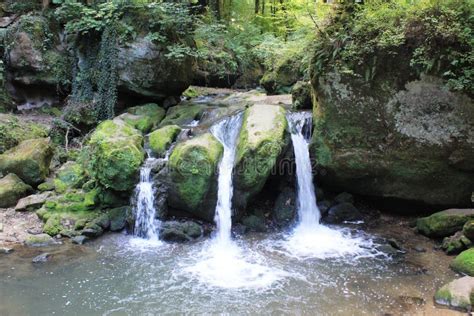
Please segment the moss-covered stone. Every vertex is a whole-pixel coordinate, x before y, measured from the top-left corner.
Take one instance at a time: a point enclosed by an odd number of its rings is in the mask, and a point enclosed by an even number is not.
[[[278,61],[276,66],[271,69],[267,70],[261,79],[260,83],[265,89],[269,94],[285,94],[290,93],[292,86],[299,80],[303,77],[301,69],[303,56],[300,54],[291,54],[286,56],[281,60]]]
[[[42,247],[51,245],[56,243],[55,241],[50,235],[46,234],[40,234],[36,235],[29,235],[25,240],[25,245],[29,246],[30,247]]]
[[[17,146],[0,155],[0,172],[7,173],[14,173],[19,176],[22,180],[31,185],[36,185],[44,181],[48,175],[50,163],[53,156],[53,149],[49,139],[47,138],[36,139],[26,140],[22,142]]]
[[[159,156],[163,156],[179,134],[181,130],[180,126],[174,125],[168,125],[157,130],[153,132],[149,135],[149,142],[150,148],[154,154]]]
[[[196,104],[194,105],[179,105],[169,108],[166,114],[166,116],[163,120],[158,126],[161,127],[168,125],[175,125],[182,126],[191,123],[192,121],[200,119],[206,108],[206,105]]]
[[[451,268],[455,271],[461,273],[471,276],[474,276],[474,248],[470,248],[470,249],[464,251],[455,258],[451,264]]]
[[[463,227],[463,235],[467,237],[471,242],[474,242],[474,220],[468,220]]]
[[[102,186],[118,191],[127,191],[132,189],[137,182],[139,169],[144,159],[144,154],[142,145],[143,138],[140,132],[129,125],[120,120],[116,119],[102,122],[97,128],[91,136],[87,150],[90,157],[87,161],[87,168],[91,175],[95,177]]]
[[[448,237],[444,238],[442,244],[442,249],[447,253],[445,254],[451,255],[458,254],[464,250],[470,247],[472,243],[467,237],[462,234],[462,232],[457,232],[457,233],[450,237]]]
[[[165,115],[165,110],[154,103],[150,103],[144,105],[133,107],[128,109],[127,112],[119,116],[124,121],[140,131],[145,134],[149,132],[154,128],[156,128],[161,121]]]
[[[312,109],[311,84],[308,82],[298,81],[292,88],[291,92],[292,96],[292,108],[297,110],[304,109]]]
[[[126,206],[123,207],[115,208],[108,211],[108,216],[110,220],[110,231],[119,231],[125,228],[127,222],[127,218],[130,212],[130,207]]]
[[[58,171],[54,180],[54,184],[56,192],[63,193],[69,189],[73,189],[82,187],[83,183],[85,182],[86,178],[82,165],[76,162],[69,161],[64,164]]]
[[[11,148],[15,147],[21,142],[25,140],[37,138],[48,137],[48,127],[39,123],[31,122],[13,115],[0,113],[0,154]]]
[[[286,148],[289,142],[287,131],[287,123],[285,115],[285,110],[279,106],[261,104],[257,104],[245,110],[242,127],[239,136],[237,148],[234,186],[236,194],[234,200],[244,205],[249,198],[261,191],[271,172],[271,171]]]
[[[15,205],[19,199],[25,196],[32,191],[31,187],[23,182],[19,177],[12,173],[11,173],[0,179],[0,208],[10,207]]]
[[[53,191],[55,189],[55,185],[53,180],[50,179],[38,185],[37,189],[42,192],[51,191]]]
[[[419,232],[427,236],[432,237],[446,237],[451,235],[462,229],[465,223],[470,220],[474,218],[474,209],[449,209],[444,211],[433,214],[427,217],[421,218],[417,220],[417,228]]]
[[[452,308],[457,309],[468,311],[471,310],[472,303],[471,298],[474,291],[474,278],[472,277],[466,276],[459,279],[457,279],[445,285],[438,290],[435,295],[435,302],[441,305],[445,305]]]
[[[187,98],[194,98],[199,96],[199,92],[196,88],[196,87],[191,86],[184,91],[182,95]]]
[[[215,201],[216,174],[219,161],[223,151],[222,145],[209,132],[194,138],[178,144],[173,151],[169,159],[170,179],[169,204],[173,207],[191,212],[195,215],[208,220],[212,219],[214,213]],[[210,198],[214,194],[214,199]]]

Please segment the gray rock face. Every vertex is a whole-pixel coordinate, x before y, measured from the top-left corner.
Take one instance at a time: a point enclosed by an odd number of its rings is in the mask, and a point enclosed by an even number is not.
[[[465,95],[449,91],[439,78],[423,76],[417,80],[409,79],[403,74],[388,74],[383,78],[373,81],[367,81],[358,77],[332,72],[319,77],[312,82],[316,103],[314,108],[315,130],[313,136],[312,153],[319,165],[327,172],[319,178],[321,182],[351,193],[382,197],[391,197],[422,202],[435,205],[453,205],[466,206],[471,204],[471,195],[474,189],[474,178],[472,171],[474,164],[474,110],[472,99]]]
[[[33,211],[41,207],[53,194],[52,192],[48,191],[43,193],[31,195],[24,198],[20,199],[15,207],[16,212],[17,211]]]
[[[278,196],[275,202],[273,213],[273,218],[277,225],[283,226],[288,224],[295,218],[296,212],[296,197],[295,190],[290,188],[285,188]]]
[[[120,48],[118,69],[120,78],[119,89],[126,92],[156,98],[163,99],[167,96],[174,95],[178,96],[191,84],[193,75],[193,62],[191,58],[186,58],[180,62],[170,60],[165,57],[165,48],[156,45],[146,38],[140,37],[134,41]]]

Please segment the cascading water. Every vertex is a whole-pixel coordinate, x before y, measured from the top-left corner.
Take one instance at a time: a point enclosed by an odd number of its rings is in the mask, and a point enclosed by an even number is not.
[[[154,205],[155,197],[155,192],[153,182],[151,175],[151,171],[157,160],[157,159],[151,157],[151,155],[147,152],[148,157],[140,170],[140,181],[137,185],[135,191],[135,201],[134,214],[135,218],[134,235],[152,241],[159,241],[158,235],[159,221],[155,218],[156,214],[156,210]]]
[[[285,276],[284,272],[275,268],[270,268],[264,265],[265,259],[249,249],[244,249],[231,237],[232,219],[232,200],[233,192],[232,173],[235,161],[237,140],[242,122],[242,114],[238,114],[221,121],[211,128],[211,132],[222,144],[224,148],[222,159],[219,165],[218,188],[218,199],[215,214],[215,219],[217,230],[215,235],[196,257],[199,261],[194,265],[184,270],[196,276],[202,283],[224,288],[256,288],[267,287]]]
[[[311,112],[294,112],[287,115],[287,119],[289,124],[295,157],[297,182],[297,203],[298,221],[297,225],[285,242],[284,246],[291,255],[298,257],[313,257],[322,258],[337,257],[351,255],[355,257],[363,256],[366,254],[371,242],[361,237],[350,236],[350,232],[346,230],[339,230],[330,228],[319,223],[320,219],[320,212],[316,202],[315,188],[313,183],[312,168],[309,152],[309,143],[311,134],[312,120]]]
[[[229,243],[231,240],[231,225],[232,205],[231,207],[233,192],[232,174],[236,152],[236,143],[242,120],[242,115],[236,115],[226,120],[224,120],[215,125],[211,129],[211,133],[220,141],[224,148],[223,156],[219,165],[218,188],[218,197],[215,215],[215,220],[217,228],[216,240],[220,243]]]

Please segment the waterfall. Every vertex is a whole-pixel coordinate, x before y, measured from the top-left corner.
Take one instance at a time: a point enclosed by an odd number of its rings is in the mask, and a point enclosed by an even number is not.
[[[220,141],[224,148],[223,156],[219,165],[218,188],[218,197],[214,220],[217,226],[217,231],[216,238],[218,242],[227,243],[231,241],[231,225],[232,205],[231,207],[233,192],[232,174],[236,152],[236,144],[242,121],[242,113],[231,117],[218,123],[211,128],[211,133]]]
[[[326,258],[346,256],[362,256],[366,251],[366,241],[362,238],[351,236],[351,232],[345,229],[330,228],[319,223],[320,219],[320,212],[317,206],[316,201],[315,189],[313,183],[312,169],[309,151],[309,142],[312,128],[311,113],[305,112],[287,113],[287,120],[289,124],[295,157],[297,181],[297,202],[298,222],[295,228],[283,243],[283,247],[288,251],[290,255],[300,258],[304,258],[308,257],[325,259]]]
[[[151,176],[151,171],[157,160],[148,153],[148,157],[140,170],[140,181],[137,185],[135,191],[135,200],[134,215],[135,219],[134,234],[139,237],[150,240],[155,241],[159,240],[158,236],[159,220],[155,219],[156,211],[154,204],[155,200],[155,191],[152,177]]]
[[[299,224],[308,227],[314,227],[319,225],[320,216],[320,212],[317,206],[316,201],[315,189],[313,184],[312,167],[308,148],[311,135],[312,117],[310,112],[295,112],[287,114],[287,119],[289,123],[294,151],[296,165],[297,185],[297,208]]]

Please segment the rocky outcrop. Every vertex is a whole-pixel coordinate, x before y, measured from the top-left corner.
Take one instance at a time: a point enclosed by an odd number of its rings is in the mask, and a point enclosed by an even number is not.
[[[49,173],[49,169],[52,157],[53,157],[53,148],[49,138],[40,138],[38,139],[32,139],[23,141],[17,146],[0,155],[0,172],[7,173],[14,173],[20,177],[25,182],[31,185],[37,185],[45,180]]]
[[[25,196],[32,191],[32,187],[26,184],[19,178],[15,174],[11,173],[6,176],[0,179],[0,207],[3,208],[12,206],[16,204],[19,199]]]
[[[236,164],[234,170],[234,197],[233,202],[236,207],[240,209],[245,209],[248,200],[261,191],[277,162],[284,152],[289,143],[289,139],[287,131],[287,123],[285,115],[285,110],[280,106],[261,104],[256,104],[249,108],[245,111],[241,130],[238,141],[236,157]]]
[[[472,277],[466,276],[459,279],[454,280],[440,288],[435,295],[435,301],[437,304],[444,305],[450,307],[454,309],[458,309],[466,311],[470,311],[472,307],[471,297],[473,297],[472,293],[474,293],[474,278]]]
[[[217,168],[223,151],[223,147],[218,140],[213,137],[209,132],[178,144],[173,151],[169,160],[169,196],[168,203],[171,207],[189,212],[196,216],[206,220],[211,221],[214,215],[216,197],[217,179]]]
[[[90,156],[87,168],[92,176],[104,187],[119,191],[127,191],[133,189],[138,180],[138,171],[144,159],[143,145],[143,136],[139,131],[119,119],[105,121],[98,126],[92,135],[88,143],[88,152]]]
[[[301,110],[304,109],[312,109],[312,104],[311,85],[309,82],[299,81],[295,83],[291,90],[292,100],[292,105],[293,109]]]
[[[160,157],[163,157],[168,149],[175,140],[181,131],[180,127],[176,125],[168,125],[157,130],[153,132],[149,135],[149,144],[150,148],[154,154]]]
[[[449,209],[444,211],[435,213],[430,216],[418,219],[416,224],[419,232],[427,236],[432,237],[446,237],[452,235],[458,231],[462,230],[465,223],[474,218],[474,209]]]
[[[163,99],[169,96],[179,96],[191,84],[193,77],[193,58],[187,57],[179,61],[169,59],[165,56],[166,52],[166,48],[153,43],[150,39],[142,37],[137,37],[134,41],[127,43],[120,48],[118,60],[119,82],[119,90],[129,93],[159,99]]]
[[[325,171],[319,180],[327,185],[354,193],[372,196],[396,198],[438,205],[470,205],[474,184],[473,168],[474,164],[474,107],[470,98],[465,95],[449,91],[440,80],[434,77],[423,76],[417,80],[409,79],[400,67],[375,80],[367,81],[361,77],[330,71],[313,79],[315,129],[312,142],[312,154],[318,163]]]

